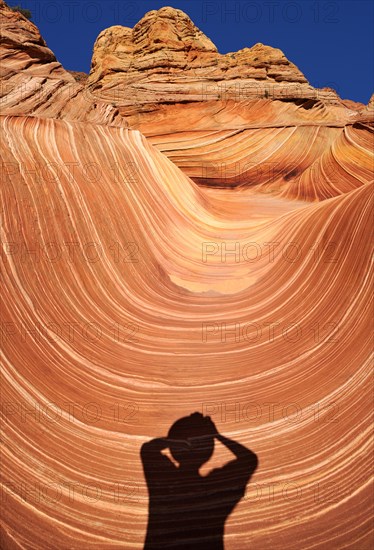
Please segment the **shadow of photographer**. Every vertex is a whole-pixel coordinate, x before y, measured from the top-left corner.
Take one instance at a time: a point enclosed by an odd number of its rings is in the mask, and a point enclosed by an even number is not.
[[[141,451],[141,457],[149,494],[149,512],[147,533],[144,550],[166,549],[183,550],[224,550],[224,529],[226,520],[245,493],[246,486],[258,465],[257,456],[244,446],[220,434],[217,430],[211,418],[196,412],[175,422],[170,429],[167,437],[157,438],[143,444]],[[219,441],[231,451],[235,457],[222,467],[214,469],[203,477],[198,470],[210,459],[214,451],[215,441]],[[168,449],[178,466],[161,451]]]

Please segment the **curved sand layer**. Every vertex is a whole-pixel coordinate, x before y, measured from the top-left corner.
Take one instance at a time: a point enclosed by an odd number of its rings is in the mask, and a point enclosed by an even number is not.
[[[254,450],[261,461],[244,497],[226,524],[226,549],[371,548],[371,450],[371,301],[370,270],[371,186],[364,186],[325,201],[313,204],[250,194],[200,189],[136,131],[31,117],[3,117],[2,148],[5,165],[3,187],[3,368],[2,391],[4,401],[2,471],[6,504],[2,513],[6,548],[142,548],[147,520],[147,494],[139,454],[141,443],[165,434],[176,419],[197,410],[211,415],[220,431]],[[230,457],[223,447],[217,447],[210,466],[222,464]]]

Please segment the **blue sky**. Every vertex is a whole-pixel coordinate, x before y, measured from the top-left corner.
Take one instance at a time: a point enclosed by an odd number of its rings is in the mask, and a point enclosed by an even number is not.
[[[104,29],[112,25],[133,26],[148,11],[168,5],[185,11],[199,28],[213,40],[221,54],[251,46],[258,42],[280,48],[291,62],[295,63],[314,87],[328,86],[336,89],[341,97],[367,103],[373,91],[373,66],[374,36],[373,32],[374,4],[373,0],[325,0],[180,0],[130,0],[7,0],[9,5],[20,5],[31,10],[33,17],[48,45],[66,69],[89,72],[93,45],[98,34]]]

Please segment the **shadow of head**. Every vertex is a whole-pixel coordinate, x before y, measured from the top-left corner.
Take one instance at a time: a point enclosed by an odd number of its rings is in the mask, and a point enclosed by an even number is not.
[[[170,440],[170,451],[173,458],[180,463],[181,467],[199,468],[212,457],[214,449],[214,437],[211,430],[211,425],[207,418],[200,413],[194,413],[189,416],[177,420],[171,427],[168,433],[168,437]]]

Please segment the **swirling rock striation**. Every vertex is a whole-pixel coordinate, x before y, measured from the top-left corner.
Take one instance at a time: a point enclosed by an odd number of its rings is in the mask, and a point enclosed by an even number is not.
[[[175,420],[197,410],[211,415],[220,431],[254,450],[260,464],[245,494],[225,525],[226,550],[372,549],[372,344],[370,327],[372,319],[372,187],[370,180],[371,106],[355,112],[339,105],[305,109],[292,102],[254,99],[243,114],[240,103],[230,99],[222,112],[215,101],[195,103],[188,113],[195,113],[191,133],[174,130],[169,118],[157,137],[157,115],[150,113],[154,136],[148,139],[137,130],[126,128],[120,118],[76,111],[73,100],[61,102],[59,111],[46,99],[37,106],[35,94],[22,97],[1,116],[2,273],[1,334],[2,351],[1,547],[10,550],[142,549],[146,530],[148,497],[139,454],[143,442],[166,434]],[[14,46],[7,49],[3,84],[32,79],[30,58],[43,76],[40,85],[48,87],[55,67],[58,82],[65,81],[64,72],[38,38],[34,47],[24,30],[36,28],[19,16],[12,17],[2,5]],[[216,166],[215,150],[222,148],[232,165],[250,151],[254,162],[243,171],[252,184],[232,185],[213,173],[220,188],[197,185],[190,149]],[[331,126],[320,121],[342,111],[356,119],[354,123]],[[231,455],[220,445],[206,469],[224,464]],[[229,129],[233,120],[246,126],[261,111],[263,128]],[[207,56],[215,54],[213,46],[199,34],[198,46]],[[278,189],[266,173],[270,159],[277,167]],[[188,24],[179,26],[186,42],[196,32]],[[319,123],[290,125],[288,119],[308,121],[308,115]],[[165,41],[171,28],[161,25]],[[138,27],[140,45],[147,38]],[[150,142],[168,151],[169,159]],[[298,181],[291,170],[298,166]]]
[[[373,162],[371,141],[372,125],[372,107],[339,98],[331,88],[314,89],[295,65],[288,60],[280,50],[261,44],[232,53],[220,54],[210,39],[203,34],[182,11],[169,7],[147,13],[133,28],[114,26],[101,32],[95,43],[91,70],[87,83],[89,90],[100,99],[115,104],[132,128],[138,129],[198,184],[224,187],[259,187],[268,193],[318,200],[339,194],[341,189],[351,189],[372,181],[371,173],[364,169],[356,176],[356,161],[351,162],[334,155],[348,134],[351,151],[347,158],[361,159],[365,169]],[[330,185],[328,192],[323,181],[317,186],[314,181],[321,173],[320,165],[327,162],[329,166],[327,172],[344,173],[342,186]],[[355,140],[362,132],[348,130],[353,124],[361,124],[360,128],[367,132],[367,138]],[[308,185],[311,171],[314,183]]]
[[[51,50],[47,47],[36,26],[19,12],[10,10],[4,0],[0,0],[0,50],[1,88],[0,111],[2,115],[14,115],[18,114],[66,119],[118,125],[124,125],[125,123],[115,107],[105,102],[99,101],[67,71],[62,67]]]

